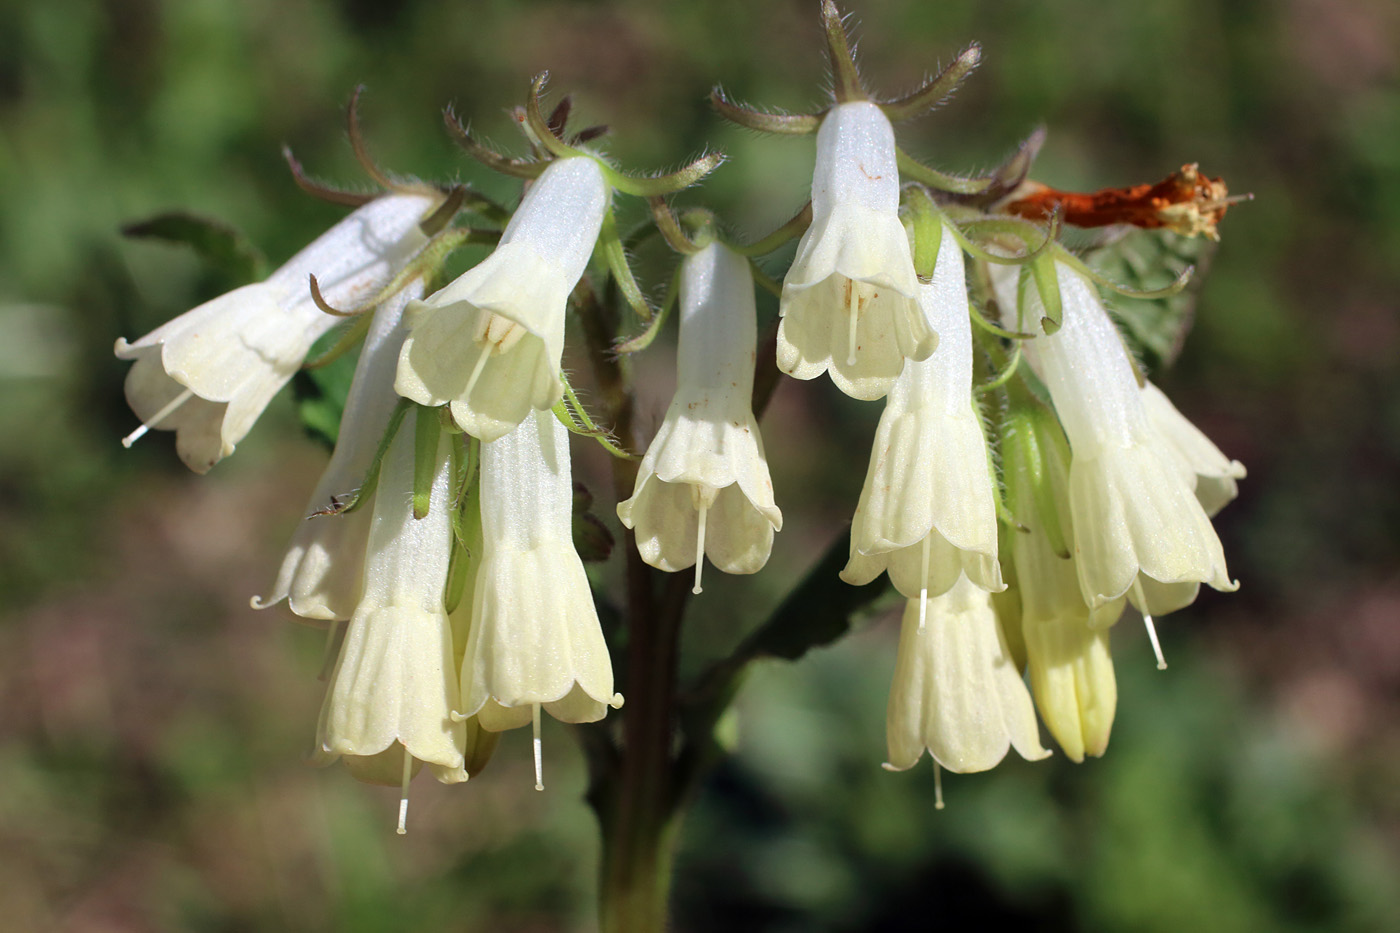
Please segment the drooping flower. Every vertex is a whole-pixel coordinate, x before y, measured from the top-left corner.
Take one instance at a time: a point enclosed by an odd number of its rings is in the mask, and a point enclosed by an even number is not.
[[[945,227],[931,282],[918,288],[921,312],[942,337],[934,354],[924,362],[909,361],[891,389],[876,434],[867,475],[853,521],[850,560],[841,577],[852,584],[865,584],[887,570],[894,585],[905,597],[936,596],[951,587],[962,573],[983,590],[995,591],[1003,588],[997,556],[997,521],[986,442],[972,399],[973,349],[962,250]]]
[[[566,157],[551,163],[528,190],[491,255],[454,282],[408,309],[411,331],[401,351],[395,391],[423,405],[450,405],[453,418],[466,433],[491,442],[511,432],[531,410],[550,409],[564,394],[560,375],[567,297],[587,267],[612,193],[598,164],[590,157]]]
[[[812,223],[802,238],[783,285],[777,355],[779,369],[799,379],[812,379],[828,371],[836,385],[849,396],[869,400],[883,397],[908,360],[927,360],[939,337],[917,309],[917,281],[906,233],[898,216],[899,181],[893,128],[878,106],[865,100],[835,105],[823,119],[817,135],[817,159],[812,185]]]
[[[405,783],[416,760],[427,764],[439,780],[448,783],[466,780],[467,724],[452,719],[459,698],[451,627],[443,600],[452,548],[450,443],[445,436],[439,443],[427,516],[416,520],[413,515],[415,440],[412,425],[404,425],[396,435],[383,461],[364,561],[364,586],[331,676],[318,727],[318,762],[343,758],[357,777],[379,783]]]
[[[1023,530],[1009,531],[1005,537],[1019,598],[1019,620],[1026,648],[1031,688],[1040,715],[1066,755],[1077,763],[1086,755],[1101,756],[1107,747],[1116,708],[1116,682],[1110,651],[1108,628],[1121,613],[1125,601],[1120,598],[1091,610],[1080,591],[1074,557],[1068,553],[1067,541],[1072,539],[1068,499],[1069,451],[1061,429],[1052,414],[1037,403],[1013,392],[1012,408],[1004,423],[1002,450],[1008,504]]]
[[[1246,477],[1246,469],[1239,461],[1227,459],[1215,444],[1177,409],[1160,389],[1151,382],[1145,382],[1142,388],[1142,398],[1149,419],[1171,452],[1178,456],[1182,469],[1207,515],[1212,517],[1239,494],[1237,481]]]
[[[963,577],[945,594],[927,600],[926,618],[921,625],[920,600],[909,599],[904,612],[894,676],[887,709],[888,770],[905,770],[913,766],[927,748],[937,764],[952,771],[964,773],[988,770],[1000,762],[1011,746],[1027,760],[1038,760],[1051,754],[1041,744],[1031,698],[1007,647],[988,592]]]
[[[616,506],[623,525],[636,529],[638,551],[648,564],[670,572],[696,566],[695,592],[699,593],[702,556],[726,573],[754,573],[765,565],[783,518],[776,505],[760,432],[751,407],[756,339],[756,309],[749,261],[717,241],[685,259],[681,267],[677,389],[660,428],[641,462],[632,497]]]
[[[298,371],[313,343],[338,322],[317,308],[310,295],[308,277],[315,274],[326,301],[336,307],[353,307],[371,298],[390,282],[428,240],[417,224],[441,202],[440,195],[395,193],[380,196],[352,213],[296,255],[263,282],[244,286],[196,307],[132,343],[118,338],[114,351],[121,359],[136,360],[125,382],[126,398],[143,425],[122,441],[128,446],[151,428],[176,431],[178,456],[193,470],[202,474],[234,450],[275,394]]]
[[[571,537],[573,493],[567,431],[550,412],[531,412],[514,432],[481,446],[480,496],[483,545],[481,564],[473,585],[472,617],[462,669],[460,715],[477,715],[483,728],[496,732],[538,721],[540,707],[564,722],[591,722],[603,717],[609,705],[620,706],[622,696],[614,694],[611,662],[585,572]]]
[[[415,281],[375,310],[347,397],[335,448],[306,508],[308,518],[297,527],[268,598],[254,597],[251,604],[257,609],[268,608],[286,598],[294,615],[310,620],[342,620],[350,617],[360,596],[365,553],[374,510],[364,506],[345,514],[322,514],[340,497],[353,493],[363,484],[398,400],[392,389],[399,351],[407,331],[402,322],[404,305],[422,295],[422,281]]]
[[[1127,594],[1147,615],[1164,613],[1190,603],[1200,582],[1228,592],[1238,587],[1229,577],[1219,539],[1171,450],[1149,418],[1129,354],[1091,282],[1063,262],[1057,266],[1063,325],[1052,335],[1039,335],[1025,344],[1026,358],[1045,382],[1072,449],[1069,492],[1075,558],[1081,588],[1090,607],[1099,607]],[[1022,314],[1023,322],[1040,319],[1038,314]]]

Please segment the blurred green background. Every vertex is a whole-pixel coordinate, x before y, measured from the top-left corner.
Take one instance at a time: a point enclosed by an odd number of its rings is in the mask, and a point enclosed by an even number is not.
[[[180,249],[120,238],[121,224],[178,207],[229,221],[280,262],[341,215],[295,190],[277,152],[286,141],[318,177],[364,185],[344,139],[340,107],[362,81],[366,130],[380,161],[401,174],[472,180],[507,198],[512,186],[467,164],[442,133],[439,111],[449,101],[500,144],[519,151],[505,109],[522,101],[528,75],[547,67],[584,119],[613,126],[610,150],[629,168],[671,167],[708,145],[732,155],[702,196],[752,234],[785,220],[805,197],[811,140],[762,138],[718,124],[703,99],[717,81],[742,100],[800,110],[820,103],[824,76],[814,2],[377,2],[373,0],[0,0],[0,925],[9,930],[542,930],[591,928],[597,847],[578,754],[562,726],[546,730],[549,793],[533,792],[525,736],[509,734],[486,774],[459,789],[416,783],[408,837],[393,835],[393,794],[304,766],[319,702],[320,635],[246,606],[266,585],[325,454],[297,428],[291,398],[282,399],[232,457],[204,479],[187,474],[162,433],[124,452],[116,441],[134,427],[111,348],[233,285]],[[948,170],[989,167],[1040,121],[1051,131],[1036,177],[1069,189],[1155,181],[1189,160],[1258,199],[1230,213],[1182,360],[1157,379],[1190,417],[1251,471],[1240,498],[1216,520],[1241,592],[1210,594],[1161,626],[1171,669],[1158,674],[1132,620],[1115,634],[1121,696],[1114,740],[1103,761],[1006,762],[993,773],[947,780],[948,809],[935,814],[930,772],[882,773],[884,700],[896,633],[886,619],[796,665],[756,670],[738,705],[739,754],[708,783],[687,823],[674,899],[677,930],[922,930],[1021,921],[1041,930],[1400,930],[1400,486],[1400,7],[1391,0],[1161,0],[1151,3],[893,0],[854,7],[867,77],[889,93],[907,88],[973,38],[984,44],[984,66],[943,112],[900,130],[905,147]],[[852,404],[825,385],[785,383],[764,426],[787,526],[764,575],[710,583],[687,626],[689,662],[721,650],[776,603],[783,587],[850,518],[879,407]],[[645,433],[665,409],[667,350],[643,360]],[[598,476],[597,451],[579,451],[581,474]]]

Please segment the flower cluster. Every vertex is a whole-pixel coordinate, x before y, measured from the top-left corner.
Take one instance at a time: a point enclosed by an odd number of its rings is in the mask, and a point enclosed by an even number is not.
[[[481,145],[449,112],[449,127],[473,157],[529,183],[513,211],[465,189],[398,184],[364,204],[268,278],[201,305],[116,353],[134,361],[126,393],[143,426],[176,431],[179,456],[200,473],[228,454],[340,317],[359,319],[333,353],[364,339],[332,455],[265,599],[327,629],[333,657],[313,758],[344,761],[357,778],[403,787],[424,764],[442,782],[464,781],[488,762],[500,731],[532,725],[537,787],[542,788],[541,716],[590,724],[619,706],[610,647],[575,535],[598,524],[580,508],[570,465],[570,433],[597,439],[616,456],[617,515],[640,562],[667,574],[694,568],[693,593],[700,595],[704,562],[733,575],[760,571],[782,526],[759,425],[772,368],[805,381],[825,374],[849,397],[883,403],[840,579],[860,586],[885,574],[905,601],[887,715],[888,769],[909,769],[928,749],[937,766],[962,773],[993,768],[1013,746],[1026,759],[1044,758],[1035,711],[1073,761],[1105,752],[1117,702],[1108,632],[1129,602],[1140,612],[1161,662],[1153,617],[1190,605],[1201,585],[1234,590],[1212,521],[1244,475],[1148,381],[1102,302],[1103,277],[1057,241],[1068,203],[1078,224],[1093,225],[1095,204],[1114,204],[1114,220],[1213,236],[1227,204],[1223,183],[1175,185],[1159,210],[1210,218],[1209,229],[1150,214],[1151,197],[1072,196],[1026,181],[1038,138],[986,178],[957,178],[921,165],[897,146],[894,124],[935,107],[980,60],[975,45],[915,93],[891,102],[872,99],[855,70],[839,15],[828,1],[824,13],[836,81],[834,103],[817,115],[767,114],[713,98],[724,117],[759,130],[816,135],[811,203],[771,237],[744,244],[705,209],[675,210],[667,199],[721,164],[713,153],[669,176],[627,176],[588,146],[598,127],[567,135],[568,99],[546,118],[537,78],[519,117],[532,157],[514,160]],[[596,422],[627,422],[633,401],[618,356],[640,351],[655,339],[673,303],[680,309],[675,392],[655,436],[640,458]],[[647,197],[655,231],[680,254],[669,299],[654,309],[629,268],[613,207],[617,194]],[[578,311],[602,392],[620,400],[595,420],[563,371],[567,314]],[[437,288],[444,257],[466,242],[494,244],[489,256],[454,281]],[[757,284],[779,295],[770,353],[759,359]],[[800,237],[780,287],[754,260]],[[634,311],[642,333],[618,343],[622,305]],[[634,605],[652,605],[650,577],[628,582]],[[633,615],[629,636],[655,623]],[[485,225],[454,225],[463,210]]]

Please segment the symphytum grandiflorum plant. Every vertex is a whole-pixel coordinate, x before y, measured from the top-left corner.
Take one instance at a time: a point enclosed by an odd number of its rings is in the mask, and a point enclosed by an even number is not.
[[[545,115],[540,75],[515,115],[529,154],[515,158],[488,148],[449,110],[447,128],[471,157],[522,182],[522,197],[512,209],[465,187],[400,182],[367,157],[352,103],[349,123],[355,151],[385,193],[357,196],[314,183],[287,154],[299,185],[354,211],[265,279],[209,301],[115,352],[133,362],[125,392],[141,423],[125,444],[153,429],[175,431],[179,457],[201,474],[232,452],[292,375],[361,347],[333,453],[277,573],[253,607],[279,605],[328,629],[333,652],[314,758],[343,761],[354,778],[402,787],[398,831],[407,829],[410,781],[424,765],[440,782],[466,782],[487,765],[502,729],[532,728],[537,788],[544,789],[543,717],[569,722],[586,753],[603,843],[601,911],[605,931],[662,929],[676,826],[697,785],[726,753],[715,729],[756,658],[794,659],[843,635],[852,615],[892,585],[906,601],[889,699],[887,769],[909,769],[929,750],[937,795],[940,771],[986,771],[1013,749],[1028,760],[1046,757],[1035,713],[1071,760],[1106,752],[1117,697],[1107,632],[1131,602],[1162,664],[1152,618],[1192,603],[1201,584],[1234,590],[1210,517],[1234,497],[1244,467],[1224,456],[1144,376],[1144,351],[1180,337],[1171,303],[1193,273],[1184,262],[1159,262],[1139,277],[1169,286],[1136,292],[1099,271],[1135,230],[1176,245],[1156,257],[1189,256],[1191,237],[1212,239],[1233,197],[1190,164],[1160,183],[1084,194],[1056,190],[1028,178],[1044,134],[1036,132],[990,175],[963,178],[927,167],[899,146],[895,126],[936,108],[981,61],[975,44],[912,94],[888,101],[872,96],[857,70],[840,12],[823,2],[834,99],[818,114],[781,114],[749,109],[716,90],[710,99],[721,117],[760,132],[816,137],[811,200],[770,236],[744,243],[712,211],[669,203],[724,163],[714,152],[669,175],[627,175],[595,148],[604,128],[568,130],[569,98]],[[703,565],[734,575],[760,572],[784,523],[759,428],[779,371],[806,381],[827,374],[843,393],[884,407],[850,530],[738,648],[685,683],[678,680],[678,632],[687,606],[702,605]],[[650,443],[636,435],[629,357],[646,351],[678,306],[677,391]],[[631,270],[613,207],[625,197],[645,198],[651,219],[626,242],[657,234],[678,254],[664,302],[654,307]],[[616,552],[571,475],[570,434],[608,449],[625,546]],[[585,407],[560,366],[570,314],[585,340],[594,400]],[[442,277],[446,257],[467,243],[493,245],[488,257],[453,282]],[[623,561],[621,592],[594,591],[583,560]],[[755,263],[796,238],[796,253],[780,285]],[[1103,301],[1112,291],[1132,298],[1128,343]],[[756,286],[780,296],[777,320],[758,319]],[[312,345],[343,323],[339,341],[313,361]],[[605,638],[598,605],[622,623]],[[141,230],[184,237],[158,220]]]

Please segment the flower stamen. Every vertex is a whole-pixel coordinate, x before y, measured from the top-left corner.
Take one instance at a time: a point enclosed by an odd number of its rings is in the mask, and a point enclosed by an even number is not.
[[[533,753],[535,773],[535,789],[543,792],[544,786],[542,780],[542,753],[540,704],[534,703],[532,707]]]
[[[933,762],[935,797],[935,809],[940,810],[945,809],[942,784],[942,768],[935,758]]]
[[[702,593],[702,573],[704,561],[704,548],[705,542],[708,505],[700,505],[698,512],[698,526],[695,567],[695,580],[692,590],[693,594],[698,595]]]
[[[406,820],[408,809],[409,784],[412,776],[412,769],[413,757],[405,747],[403,754],[404,762],[401,783],[401,792],[396,832],[400,835],[406,835]]]
[[[1157,670],[1166,670],[1168,666],[1164,658],[1152,616],[1145,609],[1141,607],[1140,611],[1156,660]],[[1140,581],[1135,579],[1133,586],[1134,592],[1139,606],[1145,607],[1147,603]]]
[[[191,398],[194,390],[187,388],[153,416],[142,423],[142,425],[121,440],[123,447],[129,449],[138,440]]]
[[[924,631],[926,625],[928,594],[928,585],[930,564],[932,531],[923,538],[922,549],[922,566],[919,613],[919,632]]]

